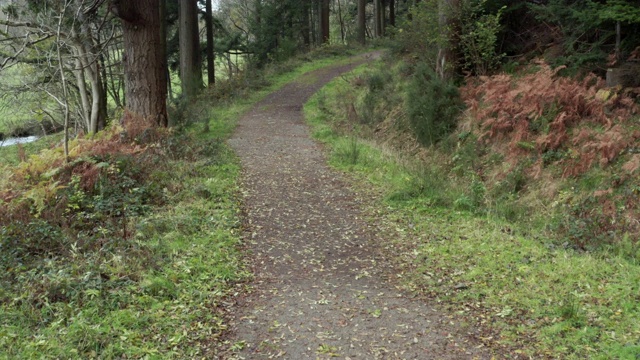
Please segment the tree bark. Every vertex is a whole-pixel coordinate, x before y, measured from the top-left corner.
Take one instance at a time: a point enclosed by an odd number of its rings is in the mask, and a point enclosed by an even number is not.
[[[107,89],[107,85],[104,77],[99,74],[98,81],[98,88],[100,92],[100,99],[102,99],[99,106],[98,125],[98,130],[102,130],[106,127],[108,118]]]
[[[199,36],[197,12],[197,0],[180,0],[179,29],[180,55],[180,74],[183,96],[189,99],[197,95],[202,87],[202,76],[201,61],[199,45]]]
[[[318,2],[321,0],[312,0],[309,13],[310,17],[310,22],[309,20],[310,28],[310,36],[314,47],[319,43],[319,37],[318,33],[319,29],[319,22],[318,18],[319,7]]]
[[[330,34],[330,24],[329,20],[330,12],[330,0],[321,0],[320,10],[320,16],[321,38],[321,43],[324,44],[329,42]]]
[[[396,15],[395,4],[395,0],[388,0],[389,2],[389,25],[393,27],[397,26],[396,25]]]
[[[170,72],[167,59],[168,47],[167,42],[168,44],[167,36],[168,38],[167,29],[167,0],[160,0],[160,9],[159,7],[161,23],[160,31],[161,35],[160,37],[162,44],[161,43],[162,52],[164,61],[165,60],[163,65],[167,82],[167,88],[169,96],[169,100],[173,98],[171,83]],[[171,122],[171,118],[168,121],[169,125]]]
[[[91,115],[89,132],[93,134],[97,133],[100,128],[100,124],[102,121],[100,118],[102,114],[101,110],[103,102],[106,100],[103,91],[103,87],[98,70],[97,61],[92,66],[95,68],[91,71],[89,71],[89,79],[91,87],[92,100]]]
[[[227,62],[228,70],[228,77],[231,78],[232,78],[234,73],[233,71],[233,67],[230,53],[226,53]]]
[[[68,92],[63,64],[63,59],[61,53],[61,48],[62,44],[61,37],[61,30],[63,19],[69,5],[69,3],[65,1],[65,3],[62,12],[59,16],[56,35],[56,43],[58,66],[61,78],[61,83],[63,90],[63,97],[61,105],[64,107],[64,149],[65,161],[69,163],[69,128],[70,114],[68,96]]]
[[[102,112],[102,108],[106,105],[106,96],[100,74],[98,58],[91,54],[98,53],[97,47],[92,44],[90,50],[82,44],[78,44],[77,49],[80,68],[79,71],[83,72],[82,79],[88,79],[91,90],[91,107],[89,112],[90,116],[87,120],[87,129],[88,133],[93,134],[97,133],[100,129],[100,123],[104,123],[105,119],[100,118],[106,116],[106,112]],[[90,34],[90,29],[85,29],[86,34]],[[86,88],[84,91],[86,96]]]
[[[381,0],[381,15],[380,13],[381,19],[381,27],[382,31],[381,32],[381,36],[385,36],[386,32],[387,22],[387,7],[388,3],[387,0]]]
[[[106,94],[102,80],[100,70],[100,63],[99,58],[96,54],[100,52],[96,41],[89,26],[83,26],[83,32],[85,35],[85,41],[81,39],[73,42],[74,51],[76,58],[75,71],[82,104],[82,110],[85,123],[85,130],[91,134],[97,133],[101,128],[101,124],[106,123]],[[86,87],[86,80],[90,84],[91,104],[89,107],[88,91]]]
[[[337,1],[338,9],[338,16],[340,24],[341,36],[341,41],[344,45],[345,41],[345,25],[344,20],[342,15],[341,0],[335,0]]]
[[[208,84],[211,85],[215,84],[215,65],[214,42],[213,20],[212,7],[212,0],[206,0],[206,19],[205,19],[207,38],[207,60],[208,80]]]
[[[82,63],[80,59],[79,51],[76,50],[76,58],[74,72],[76,79],[79,94],[81,102],[81,109],[82,119],[84,123],[86,131],[90,131],[91,124],[90,117],[90,113],[89,109],[90,107],[88,94],[86,86],[85,72],[84,72]]]
[[[153,121],[160,126],[167,126],[167,114],[166,103],[167,81],[165,70],[165,64],[166,60],[163,55],[161,33],[160,0],[140,0],[136,1],[121,1],[112,3],[112,10],[122,21],[124,49],[123,59],[125,75],[125,96],[128,111],[135,116],[139,116]]]
[[[454,48],[453,32],[451,30],[455,25],[455,19],[452,15],[459,9],[459,0],[439,0],[438,6],[439,16],[439,24],[441,28],[441,32],[447,39],[445,46],[439,48],[436,63],[436,72],[441,79],[450,79],[454,77],[456,62],[455,64],[456,54]]]
[[[357,39],[360,44],[364,45],[366,41],[366,10],[367,0],[358,0],[358,14],[357,18],[358,20]]]
[[[306,49],[309,49],[311,45],[311,36],[310,15],[311,9],[306,1],[303,5],[302,21],[302,25],[301,30],[304,44]]]
[[[382,0],[375,0],[374,3],[374,25],[375,37],[381,37],[383,32],[382,27],[383,26],[382,21]]]

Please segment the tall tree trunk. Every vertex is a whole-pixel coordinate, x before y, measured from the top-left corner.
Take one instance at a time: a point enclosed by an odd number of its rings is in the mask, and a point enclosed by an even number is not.
[[[342,14],[341,4],[341,0],[336,0],[338,5],[338,16],[340,24],[341,36],[341,40],[344,45],[345,42],[345,25],[344,20]]]
[[[76,77],[76,81],[81,102],[81,110],[82,118],[84,125],[85,131],[90,131],[91,126],[90,115],[90,103],[88,94],[86,86],[86,82],[84,68],[80,58],[81,55],[78,49],[75,54],[76,58],[74,71],[73,71]]]
[[[226,55],[227,59],[228,71],[228,77],[231,78],[233,77],[233,67],[231,58],[231,54],[227,52]]]
[[[374,3],[374,23],[375,37],[381,37],[383,32],[382,27],[383,26],[382,21],[382,13],[383,15],[382,6],[382,0],[375,0]]]
[[[385,36],[386,32],[387,22],[387,7],[388,3],[387,0],[381,0],[381,22],[382,26],[381,27],[382,31],[381,32],[381,36]]]
[[[98,129],[100,130],[105,128],[107,124],[108,112],[108,106],[107,102],[108,96],[108,87],[105,57],[106,49],[101,51],[98,57],[98,63],[99,73],[98,78],[101,91],[101,97],[105,100],[101,102],[99,112],[100,112],[98,124]],[[102,43],[99,32],[98,31],[97,43]]]
[[[329,42],[330,34],[330,19],[329,21],[330,13],[330,0],[321,0],[320,15],[321,39],[321,43],[324,44]]]
[[[208,84],[211,85],[215,84],[215,66],[214,43],[213,18],[212,11],[212,0],[206,0],[206,19],[205,19],[207,39],[207,60],[208,80]]]
[[[319,0],[313,0],[310,5],[310,9],[309,13],[310,15],[310,22],[309,20],[310,28],[310,36],[314,46],[315,46],[319,43],[318,38],[319,40],[318,31],[318,22],[319,24],[317,13],[319,9],[319,6],[316,6]]]
[[[189,99],[197,95],[202,87],[202,77],[201,60],[199,46],[199,36],[197,12],[197,0],[181,0],[179,10],[179,32],[180,54],[180,74],[183,96]]]
[[[309,49],[311,44],[311,37],[310,14],[311,9],[308,3],[304,1],[303,5],[302,20],[302,25],[301,29],[303,41],[306,49]]]
[[[451,15],[456,13],[459,7],[459,0],[438,0],[439,21],[439,25],[441,28],[441,32],[447,40],[446,45],[439,48],[438,51],[436,67],[436,72],[441,79],[450,79],[453,77],[455,70],[455,62],[456,56],[454,46],[453,32],[451,30],[455,25],[455,18]]]
[[[108,115],[107,92],[107,88],[106,83],[104,78],[101,73],[98,78],[98,88],[100,92],[100,98],[101,100],[99,105],[98,126],[98,130],[101,130],[105,128],[107,124]]]
[[[58,66],[59,68],[61,79],[61,83],[63,90],[63,96],[61,104],[64,108],[64,150],[65,160],[68,164],[69,160],[69,126],[70,114],[68,96],[68,92],[63,64],[63,59],[61,53],[61,47],[62,43],[61,38],[61,29],[64,16],[69,5],[69,1],[65,1],[62,13],[60,14],[56,33],[56,42]]]
[[[160,6],[159,10],[160,12],[161,26],[160,30],[161,36],[160,36],[162,43],[162,56],[164,60],[163,67],[165,71],[165,75],[167,80],[167,88],[169,96],[169,99],[173,99],[173,94],[172,90],[171,77],[167,59],[168,47],[167,42],[168,44],[167,36],[168,38],[167,29],[167,0],[160,0]],[[169,123],[172,121],[169,119]]]
[[[106,123],[106,95],[101,78],[99,58],[95,54],[99,53],[96,42],[87,44],[80,42],[74,42],[74,51],[76,58],[76,67],[75,72],[81,99],[83,117],[86,125],[85,130],[91,134],[97,133],[100,129],[100,124]],[[91,104],[89,107],[89,102],[88,91],[86,87],[86,80],[90,84]],[[84,33],[90,35],[91,29],[85,28]],[[92,39],[91,35],[87,38]]]
[[[262,18],[262,5],[261,0],[255,0],[254,2],[255,20],[258,30],[261,26]]]
[[[389,2],[389,25],[393,27],[397,26],[396,25],[396,17],[395,0],[388,0]]]
[[[358,0],[358,9],[357,7],[358,14],[357,18],[358,24],[357,35],[357,39],[360,44],[364,45],[366,41],[366,10],[367,0]]]
[[[139,0],[137,1],[122,1],[112,3],[115,5],[112,9],[122,21],[124,49],[123,59],[125,76],[125,97],[127,104],[127,110],[134,115],[153,120],[158,126],[167,126],[167,114],[166,103],[167,81],[164,65],[166,61],[163,56],[163,43],[161,37],[160,0]]]
[[[98,71],[97,62],[95,62],[89,66],[91,66],[89,73],[89,80],[91,87],[92,102],[91,113],[91,118],[89,132],[93,134],[97,132],[100,127],[100,123],[103,122],[100,118],[103,114],[101,111],[103,102],[106,100],[102,84],[100,80],[100,74]]]

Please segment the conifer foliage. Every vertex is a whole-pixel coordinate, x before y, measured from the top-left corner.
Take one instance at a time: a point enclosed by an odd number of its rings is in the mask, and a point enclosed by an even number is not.
[[[457,120],[463,106],[456,86],[450,82],[440,78],[425,64],[421,64],[417,68],[408,89],[407,96],[407,112],[415,135],[419,142],[425,145],[433,145],[447,135],[456,128]]]

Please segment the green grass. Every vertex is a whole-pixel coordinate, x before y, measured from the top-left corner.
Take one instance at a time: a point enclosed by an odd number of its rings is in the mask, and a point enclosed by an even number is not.
[[[9,164],[10,165],[14,165],[20,162],[20,153],[23,152],[25,156],[37,153],[44,149],[59,145],[62,140],[62,134],[55,134],[39,138],[39,139],[33,142],[19,145],[0,147],[0,166]]]
[[[21,126],[26,123],[42,117],[43,115],[36,112],[41,107],[50,108],[55,108],[54,100],[43,94],[32,93],[21,90],[13,90],[9,91],[4,88],[9,87],[21,87],[23,78],[32,79],[36,70],[29,65],[22,64],[11,67],[7,69],[3,69],[0,76],[0,87],[3,91],[0,95],[0,132],[5,134]]]
[[[324,67],[342,65],[349,63],[352,54],[346,53],[341,56],[323,57],[312,60],[303,56],[304,61],[299,58],[292,59],[285,63],[281,64],[277,64],[265,70],[264,79],[256,89],[248,88],[236,93],[228,99],[224,99],[216,101],[216,106],[210,107],[206,107],[199,112],[207,112],[211,118],[217,121],[209,121],[209,131],[213,134],[230,134],[235,125],[235,121],[254,104],[273,92],[279,89],[290,82],[298,79],[304,74]],[[219,124],[232,124],[231,128],[219,129]],[[198,112],[198,110],[192,110],[192,112]],[[208,136],[205,132],[202,136]]]
[[[31,113],[32,108],[28,105],[37,100],[28,94],[5,94],[5,96],[0,96],[0,133],[7,135],[16,128],[34,119],[37,115]]]
[[[165,205],[144,216],[130,219],[129,225],[134,233],[126,240],[105,230],[104,245],[95,252],[73,244],[60,255],[40,259],[9,270],[11,277],[3,276],[0,297],[0,359],[63,358],[188,358],[203,357],[212,342],[225,328],[218,306],[223,299],[236,289],[236,283],[247,278],[248,274],[243,268],[238,247],[240,232],[238,186],[239,167],[233,153],[215,136],[188,144],[200,154],[184,159],[169,159],[168,168],[172,169],[169,183],[164,169],[150,176],[167,185],[165,193],[171,200]],[[219,124],[219,128],[229,133],[230,124]]]
[[[566,359],[637,359],[640,353],[640,264],[617,251],[577,252],[511,223],[491,214],[508,209],[498,208],[483,212],[468,211],[465,201],[472,202],[473,195],[455,176],[434,164],[427,165],[367,140],[356,138],[343,131],[345,120],[334,116],[349,84],[339,77],[329,84],[306,104],[305,113],[316,137],[329,145],[331,164],[353,175],[354,185],[376,197],[372,210],[377,225],[393,242],[387,246],[397,253],[398,276],[407,288],[430,297],[455,314],[461,323],[473,328],[485,328],[486,340],[512,354],[521,353],[535,358],[546,357]],[[365,71],[362,66],[357,72]]]
[[[122,236],[122,217],[114,217],[112,222],[93,222],[104,215],[92,211],[117,199],[99,193],[88,198],[79,180],[57,187],[60,197],[68,197],[64,218],[74,212],[73,221],[92,224],[85,232],[74,233],[30,216],[27,224],[11,224],[0,229],[0,359],[58,359],[120,358],[177,359],[214,358],[226,326],[221,304],[244,291],[244,282],[251,276],[244,265],[240,245],[241,234],[239,173],[240,169],[237,159],[225,141],[232,133],[238,118],[257,101],[305,72],[344,61],[340,57],[297,66],[292,73],[274,72],[267,76],[269,86],[234,101],[223,102],[214,107],[203,97],[192,113],[202,117],[191,121],[192,126],[181,128],[163,144],[167,149],[159,160],[140,159],[141,163],[162,161],[149,175],[148,182],[117,195],[128,200],[127,237]],[[121,159],[99,163],[103,169],[114,169],[110,174],[127,181],[136,173],[137,159]],[[0,149],[5,160],[3,171],[17,170],[14,148]],[[163,199],[162,205],[138,204],[136,195],[154,193]],[[35,235],[32,239],[11,239],[13,233]],[[2,189],[12,186],[11,178],[0,177]],[[12,242],[26,247],[12,250],[1,246]],[[55,245],[56,249],[28,247],[48,243]],[[204,122],[208,123],[208,132],[201,131]],[[55,156],[50,151],[41,156]],[[29,146],[43,147],[42,142]],[[142,208],[137,214],[132,207]],[[46,166],[44,157],[39,166]]]

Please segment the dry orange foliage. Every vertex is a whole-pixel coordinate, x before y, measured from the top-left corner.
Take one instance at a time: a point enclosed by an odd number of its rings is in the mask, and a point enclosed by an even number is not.
[[[0,188],[0,224],[32,217],[31,205],[27,194],[33,193],[35,188],[42,188],[40,197],[44,200],[45,210],[41,217],[54,219],[61,216],[60,211],[64,210],[65,199],[60,197],[58,192],[66,186],[57,184],[68,184],[72,176],[77,176],[80,180],[80,186],[86,191],[91,191],[102,173],[95,159],[103,159],[112,156],[136,156],[139,162],[143,161],[139,155],[146,153],[163,153],[163,147],[156,145],[170,134],[170,130],[159,128],[145,119],[126,114],[121,121],[121,126],[114,125],[91,138],[78,137],[70,143],[69,162],[66,163],[60,145],[55,149],[49,150],[28,158],[24,155],[24,160],[11,171],[9,188]]]
[[[604,88],[604,81],[591,73],[581,81],[557,75],[560,68],[553,69],[544,62],[539,61],[535,72],[517,76],[501,74],[470,81],[463,87],[461,93],[478,131],[480,141],[503,141],[508,143],[507,161],[516,161],[517,157],[534,149],[541,155],[549,151],[563,151],[567,154],[559,161],[565,176],[574,176],[584,173],[597,163],[604,167],[640,138],[640,132],[629,133],[624,125],[638,110],[633,100],[626,94],[601,95],[597,92]],[[542,167],[542,161],[538,161],[538,167]]]

